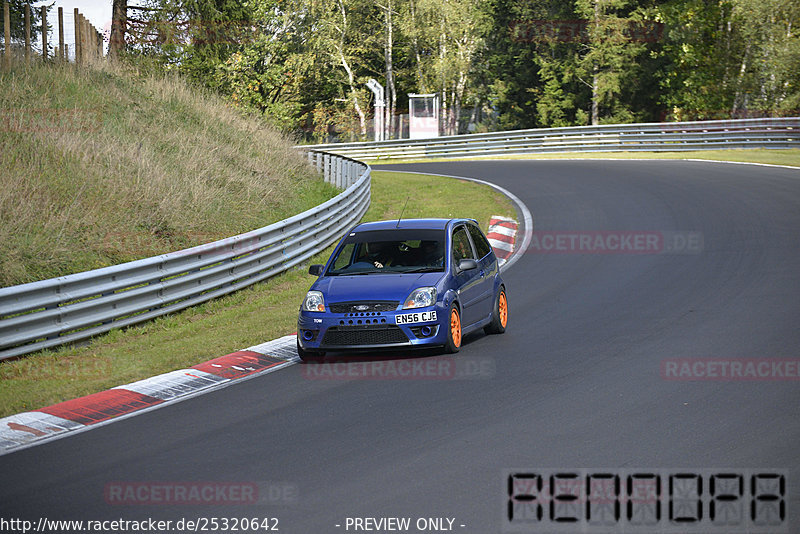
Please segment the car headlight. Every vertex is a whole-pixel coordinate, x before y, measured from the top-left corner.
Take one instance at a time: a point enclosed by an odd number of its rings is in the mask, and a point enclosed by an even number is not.
[[[306,296],[302,304],[301,310],[305,311],[318,312],[325,312],[325,307],[323,294],[319,291],[309,291]]]
[[[403,308],[404,309],[420,308],[434,305],[436,301],[436,289],[433,287],[425,287],[414,290],[405,301]]]

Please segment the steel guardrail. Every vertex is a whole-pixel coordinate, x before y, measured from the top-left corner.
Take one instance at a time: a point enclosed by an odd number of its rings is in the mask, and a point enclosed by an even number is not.
[[[118,265],[0,289],[0,360],[89,338],[116,328],[128,326],[183,309],[238,290],[283,272],[301,263],[336,242],[347,229],[359,221],[370,205],[371,170],[368,165],[345,157],[309,150],[307,160],[323,174],[325,181],[345,190],[334,198],[302,213],[259,229],[199,246]]]
[[[475,156],[495,156],[561,152],[652,151],[686,151],[734,148],[800,148],[800,117],[783,118],[739,119],[707,121],[652,123],[535,129],[460,135],[414,140],[405,139],[384,141],[311,145],[304,148],[324,151],[361,159],[379,160],[384,159],[418,159]]]

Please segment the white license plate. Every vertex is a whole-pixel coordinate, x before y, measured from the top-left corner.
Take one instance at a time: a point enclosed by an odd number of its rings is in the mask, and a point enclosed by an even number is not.
[[[407,324],[436,321],[437,319],[437,315],[436,311],[430,311],[426,312],[422,312],[403,314],[396,315],[396,324]]]

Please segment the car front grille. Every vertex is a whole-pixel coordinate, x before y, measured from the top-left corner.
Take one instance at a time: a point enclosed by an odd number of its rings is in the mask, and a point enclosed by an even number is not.
[[[354,313],[375,312],[394,311],[397,307],[400,301],[353,301],[351,302],[345,302],[333,303],[329,305],[331,313]]]
[[[345,346],[376,345],[406,343],[409,341],[407,336],[397,325],[366,325],[362,326],[349,327],[333,326],[327,329],[321,345],[330,346]]]

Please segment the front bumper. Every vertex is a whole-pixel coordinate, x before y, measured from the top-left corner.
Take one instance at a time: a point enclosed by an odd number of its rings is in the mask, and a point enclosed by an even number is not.
[[[448,311],[438,302],[435,306],[410,310],[400,310],[350,313],[316,312],[301,311],[298,318],[297,335],[300,346],[305,350],[316,351],[328,351],[414,347],[420,346],[443,345],[447,343]],[[437,320],[398,325],[396,320],[398,314],[430,312],[436,310]]]

